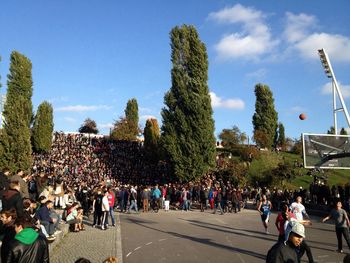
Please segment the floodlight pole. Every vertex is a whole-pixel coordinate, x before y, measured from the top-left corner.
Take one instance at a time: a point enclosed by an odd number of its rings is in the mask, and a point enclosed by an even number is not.
[[[350,129],[350,117],[345,103],[341,92],[339,87],[334,73],[328,56],[324,49],[319,49],[318,52],[327,77],[332,79],[333,102],[333,108],[334,128],[334,132],[337,136],[338,132],[337,125],[337,118],[336,113],[339,111],[343,111],[347,122]],[[336,95],[338,95],[341,104],[341,108],[337,108],[336,103]]]

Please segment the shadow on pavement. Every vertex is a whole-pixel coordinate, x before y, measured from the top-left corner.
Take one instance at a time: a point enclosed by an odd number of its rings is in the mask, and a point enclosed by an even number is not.
[[[170,231],[167,231],[161,230],[144,224],[148,224],[149,222],[137,219],[131,218],[126,218],[126,220],[148,229],[167,234],[174,236],[174,237],[186,239],[195,242],[219,248],[244,254],[261,259],[265,260],[266,256],[265,255],[248,250],[229,246],[213,242],[211,239],[201,238],[191,236],[178,233]]]

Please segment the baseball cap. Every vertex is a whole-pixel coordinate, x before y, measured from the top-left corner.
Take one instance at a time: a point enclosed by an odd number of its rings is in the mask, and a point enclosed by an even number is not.
[[[291,232],[304,238],[305,238],[305,228],[301,223],[294,221],[290,221],[292,222],[289,222],[285,232],[286,236],[286,240],[288,239]]]

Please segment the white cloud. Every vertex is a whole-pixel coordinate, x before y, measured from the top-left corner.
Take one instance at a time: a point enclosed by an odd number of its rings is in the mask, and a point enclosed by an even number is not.
[[[211,103],[213,108],[221,108],[236,109],[240,109],[238,110],[244,109],[245,105],[244,101],[240,99],[223,99],[217,96],[214,92],[210,92],[211,99]]]
[[[157,119],[155,116],[151,115],[141,115],[140,118],[140,120],[144,120],[145,121],[149,119]]]
[[[214,20],[220,23],[241,24],[243,25],[243,32],[225,35],[215,46],[219,58],[224,60],[236,58],[243,58],[256,60],[260,56],[269,52],[278,44],[278,40],[273,40],[271,34],[269,27],[266,25],[264,20],[265,16],[262,12],[250,7],[245,7],[239,4],[237,4],[230,8],[226,8],[220,11],[211,13],[209,14],[209,18]]]
[[[318,59],[318,55],[317,50],[323,48],[326,50],[332,61],[350,62],[350,39],[349,37],[337,34],[331,34],[323,32],[311,32],[311,29],[317,26],[317,20],[314,16],[303,14],[296,15],[292,13],[288,12],[286,14],[287,18],[286,29],[285,27],[284,35],[288,43],[292,45],[292,47],[298,51],[302,57],[309,59]]]
[[[317,19],[313,16],[301,13],[302,14],[296,15],[292,13],[288,12],[286,13],[287,19],[287,24],[284,33],[284,35],[288,42],[294,43],[299,41],[301,40],[309,34],[309,30],[317,24]]]
[[[303,112],[306,110],[304,107],[298,106],[293,106],[290,110],[292,113]]]
[[[97,125],[99,129],[109,129],[114,127],[115,126],[111,123],[102,123]]]
[[[253,72],[248,73],[247,72],[246,77],[251,78],[258,79],[262,79],[266,77],[267,71],[268,70],[261,68],[263,69],[259,69]]]
[[[67,122],[72,124],[77,123],[77,120],[73,118],[69,117],[64,117],[63,120]]]
[[[343,98],[350,98],[350,85],[344,85],[339,82],[338,81],[338,85],[342,94]],[[322,88],[322,94],[326,95],[331,94],[332,94],[332,84],[331,82],[327,82]]]
[[[55,111],[62,112],[82,112],[91,111],[106,110],[111,109],[111,107],[106,105],[93,105],[89,106],[77,105],[70,105],[72,106],[68,106],[55,108]]]

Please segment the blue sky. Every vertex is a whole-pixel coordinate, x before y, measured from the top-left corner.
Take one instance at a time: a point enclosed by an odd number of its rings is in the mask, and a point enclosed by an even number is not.
[[[323,72],[316,50],[324,47],[329,55],[338,81],[341,85],[346,104],[350,108],[350,0],[316,1],[271,0],[267,1],[186,0],[168,1],[116,1],[112,0],[98,1],[74,0],[33,1],[1,0],[0,5],[0,71],[2,87],[0,92],[5,94],[10,54],[15,49],[32,60],[34,88],[33,98],[34,110],[44,100],[51,102],[54,108],[55,130],[76,131],[87,117],[95,119],[102,134],[108,134],[109,128],[123,114],[128,99],[137,98],[139,106],[140,123],[143,128],[146,118],[155,117],[161,122],[160,113],[165,92],[169,90],[171,83],[170,41],[169,33],[174,26],[185,24],[194,25],[207,48],[209,63],[209,87],[211,92],[216,130],[216,135],[224,128],[229,128],[235,125],[251,136],[255,100],[254,87],[256,83],[264,83],[270,87],[274,95],[276,109],[289,137],[296,138],[303,132],[325,133],[333,123],[332,110],[332,96],[329,89],[329,81]],[[342,114],[338,114],[338,126],[348,127]],[[298,119],[299,113],[305,113],[308,117],[304,122]]]

